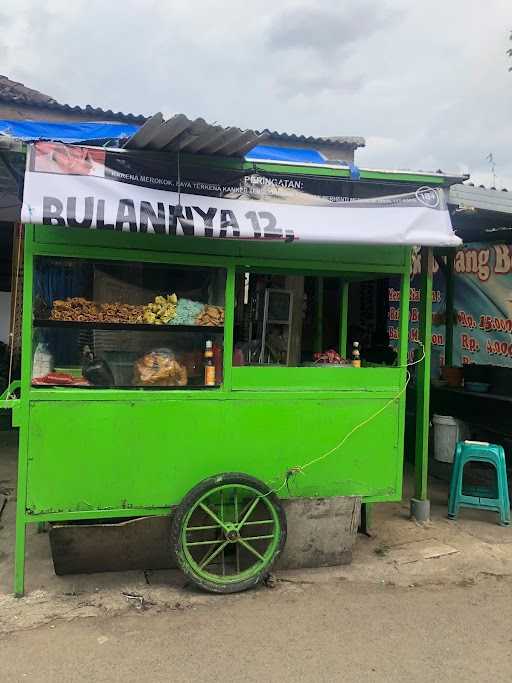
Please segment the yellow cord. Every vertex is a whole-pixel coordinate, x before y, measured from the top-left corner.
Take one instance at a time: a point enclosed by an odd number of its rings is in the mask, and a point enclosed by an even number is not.
[[[352,435],[361,428],[371,422],[402,396],[405,392],[411,378],[408,368],[421,363],[425,358],[425,349],[422,341],[414,341],[422,347],[422,356],[417,360],[402,366],[397,366],[397,369],[407,369],[407,378],[403,387],[396,396],[392,398],[376,412],[351,429],[339,443],[326,452],[301,466],[295,466],[287,470],[284,481],[278,488],[272,489],[265,495],[280,492],[283,488],[287,487],[291,478],[298,474],[305,474],[305,470],[309,467],[325,459],[341,448]]]
[[[23,242],[23,225],[20,223],[17,224],[17,238],[18,240],[17,249],[15,279],[15,283],[13,301],[13,312],[9,337],[10,346],[9,355],[8,382],[8,386],[10,386],[12,382],[14,351],[14,338],[16,330],[18,306],[18,285],[20,277],[21,260],[22,256],[21,250]],[[10,396],[6,398],[11,398]]]

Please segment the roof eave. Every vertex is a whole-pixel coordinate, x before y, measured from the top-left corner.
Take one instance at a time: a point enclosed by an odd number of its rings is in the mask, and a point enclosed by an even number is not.
[[[267,135],[267,140],[281,142],[285,142],[289,144],[313,146],[328,146],[333,149],[348,150],[352,151],[366,146],[366,142],[365,138],[357,136],[343,136],[321,137],[309,136],[285,133],[280,133],[276,131],[272,131],[266,129],[260,132]]]
[[[0,94],[0,102],[13,105],[19,108],[30,110],[38,109],[42,111],[59,112],[78,115],[93,116],[98,120],[131,123],[143,125],[147,121],[147,116],[120,112],[115,112],[111,110],[104,110],[100,108],[95,108],[90,105],[86,105],[85,107],[73,106],[56,102],[26,102],[10,97],[5,97]]]

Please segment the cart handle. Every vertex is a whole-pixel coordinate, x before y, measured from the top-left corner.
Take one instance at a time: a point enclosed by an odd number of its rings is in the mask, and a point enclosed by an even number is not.
[[[15,396],[15,392],[21,388],[21,380],[13,380],[8,386],[5,390],[0,396],[0,409],[10,409],[14,408],[19,405],[20,399]]]

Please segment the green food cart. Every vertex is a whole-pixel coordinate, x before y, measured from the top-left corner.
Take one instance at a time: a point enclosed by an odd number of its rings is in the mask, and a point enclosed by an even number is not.
[[[30,523],[109,519],[172,514],[171,544],[179,566],[199,586],[217,592],[232,592],[254,586],[269,570],[286,542],[286,519],[281,500],[293,497],[361,496],[364,502],[391,501],[401,498],[406,375],[407,371],[409,278],[412,244],[457,244],[436,189],[387,203],[382,197],[376,204],[344,202],[310,207],[293,194],[294,215],[283,213],[289,204],[233,196],[233,183],[222,196],[214,188],[206,195],[203,175],[200,194],[183,194],[184,169],[175,189],[162,190],[105,177],[104,169],[128,158],[85,148],[85,168],[37,168],[37,145],[30,148],[25,179],[22,350],[21,382],[12,384],[2,398],[2,407],[11,407],[19,435],[15,594],[24,593],[25,530]],[[349,363],[348,292],[352,282],[400,277],[401,312],[398,356],[390,366],[354,367]],[[322,285],[336,292],[336,347],[342,358],[332,365],[315,362],[314,351],[322,351]],[[382,235],[366,245],[365,230],[382,225]],[[314,218],[332,224],[334,230],[315,233]],[[111,188],[116,188],[114,215],[108,214]],[[225,212],[219,224],[212,218],[221,205]],[[160,178],[172,175],[168,168],[159,167]],[[201,215],[201,232],[190,224]],[[244,234],[243,217],[253,232]],[[389,239],[386,225],[396,230]],[[301,233],[302,214],[307,224]]]

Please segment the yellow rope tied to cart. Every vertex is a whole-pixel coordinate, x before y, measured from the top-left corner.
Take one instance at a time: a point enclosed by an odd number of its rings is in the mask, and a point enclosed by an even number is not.
[[[425,351],[424,344],[420,341],[414,341],[422,347],[422,353],[420,358],[410,363],[398,367],[398,369],[407,369],[407,378],[403,387],[398,394],[385,403],[379,410],[352,428],[339,443],[321,455],[302,465],[289,468],[286,473],[285,478],[281,486],[270,490],[266,495],[273,493],[277,493],[286,487],[289,491],[289,482],[298,474],[305,474],[305,470],[311,466],[324,460],[342,447],[354,433],[371,422],[376,418],[401,397],[406,391],[411,378],[411,374],[408,368],[421,363],[425,358]]]

